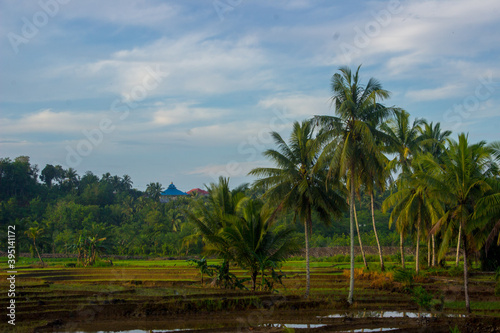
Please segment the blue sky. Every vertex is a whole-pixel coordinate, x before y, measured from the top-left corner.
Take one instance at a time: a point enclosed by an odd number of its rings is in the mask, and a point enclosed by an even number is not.
[[[384,104],[405,108],[414,117],[423,117],[457,133],[468,132],[472,141],[485,140],[489,142],[499,140],[500,112],[500,2],[496,0],[382,1],[316,1],[294,0],[257,1],[244,0],[138,1],[51,0],[27,1],[8,0],[0,2],[0,157],[27,155],[42,169],[47,163],[75,168],[81,176],[89,169],[98,175],[106,173],[131,176],[135,186],[143,191],[149,182],[159,182],[166,186],[172,181],[183,191],[217,180],[218,175],[231,176],[233,186],[251,181],[246,175],[253,167],[268,165],[260,153],[273,146],[268,133],[275,130],[287,137],[292,123],[318,114],[332,114],[329,102],[331,77],[343,64],[354,68],[362,64],[361,74],[364,82],[375,76],[392,95]]]

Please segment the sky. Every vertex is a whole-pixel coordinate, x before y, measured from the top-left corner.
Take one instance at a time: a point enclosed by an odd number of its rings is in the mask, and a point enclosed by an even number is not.
[[[424,118],[453,131],[453,137],[465,131],[472,142],[500,140],[500,0],[438,0],[417,1],[195,0],[182,1],[110,0],[50,0],[28,1],[2,0],[0,7],[0,158],[28,155],[41,171],[48,164],[75,168],[80,176],[89,170],[95,174],[130,175],[135,187],[143,191],[150,182],[160,182],[166,188],[171,181],[183,192],[217,181],[219,176],[230,177],[232,186],[254,181],[246,175],[252,168],[270,165],[261,153],[274,147],[269,133],[274,130],[287,139],[293,123],[317,115],[332,114],[330,80],[342,65],[354,70],[360,65],[361,80],[365,83],[373,76],[392,94],[383,104],[404,108],[414,117]]]

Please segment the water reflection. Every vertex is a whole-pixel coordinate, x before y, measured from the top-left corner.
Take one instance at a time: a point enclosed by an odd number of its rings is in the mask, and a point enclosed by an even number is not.
[[[359,312],[341,313],[336,313],[325,316],[319,316],[316,318],[344,318],[348,317],[353,318],[422,318],[443,317],[441,316],[450,317],[465,317],[461,314],[455,314],[433,313],[425,312],[403,311],[357,311]]]

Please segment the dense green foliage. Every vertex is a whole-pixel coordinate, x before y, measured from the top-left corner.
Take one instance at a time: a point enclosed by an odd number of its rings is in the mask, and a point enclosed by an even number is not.
[[[122,177],[112,176],[108,173],[99,177],[88,171],[81,177],[73,172],[70,179],[64,169],[61,177],[51,179],[50,187],[42,178],[37,166],[30,163],[29,157],[22,156],[12,160],[8,158],[0,158],[0,245],[3,250],[7,249],[7,225],[16,225],[16,229],[18,252],[30,252],[37,257],[33,242],[24,231],[37,226],[43,231],[36,239],[36,245],[41,253],[78,253],[76,246],[80,238],[95,237],[91,229],[100,228],[98,239],[105,238],[102,242],[102,254],[167,256],[190,255],[199,255],[202,250],[202,242],[197,236],[190,240],[187,236],[195,234],[195,225],[187,222],[184,211],[189,209],[196,201],[207,202],[205,197],[188,197],[165,203],[161,203],[145,193],[132,188],[132,180],[126,175]],[[348,214],[340,219],[333,220],[329,226],[323,224],[313,215],[313,235],[311,239],[311,247],[347,245],[348,223]],[[369,245],[374,245],[374,239],[370,221],[369,202],[363,196],[358,213],[363,240]],[[383,245],[397,245],[398,238],[386,223],[388,214],[383,214],[377,209],[376,214],[380,237]],[[301,222],[293,220],[293,213],[280,218],[280,223],[296,226],[297,232],[303,233]],[[256,195],[254,189],[245,189],[248,196]],[[385,196],[377,196],[376,202],[380,206]],[[149,191],[154,195],[156,187],[148,186]]]

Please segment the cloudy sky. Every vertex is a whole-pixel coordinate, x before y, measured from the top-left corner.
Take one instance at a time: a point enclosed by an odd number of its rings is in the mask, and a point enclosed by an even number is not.
[[[213,181],[220,175],[231,176],[233,186],[253,180],[244,175],[253,167],[267,165],[261,153],[272,146],[268,132],[277,131],[287,137],[292,122],[320,114],[332,114],[329,102],[331,77],[343,64],[356,68],[360,63],[363,82],[374,76],[393,94],[385,103],[402,107],[416,117],[423,117],[457,133],[468,132],[472,140],[500,141],[500,2],[496,0],[363,1],[249,0],[134,1],[58,0],[23,1],[5,0],[0,3],[0,158],[27,155],[42,169],[47,163],[76,168],[80,176],[89,169],[98,175],[106,173],[131,176],[135,187],[144,190],[148,182],[159,182],[166,186],[172,181],[184,191]]]

